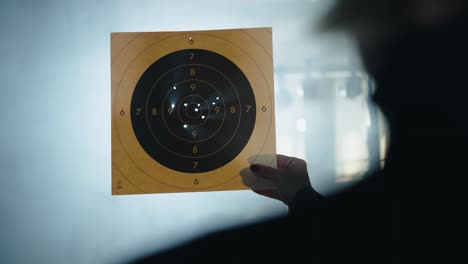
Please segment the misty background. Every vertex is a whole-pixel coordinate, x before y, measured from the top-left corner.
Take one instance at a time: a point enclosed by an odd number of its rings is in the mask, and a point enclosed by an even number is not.
[[[320,18],[334,2],[330,0],[198,0],[72,1],[59,0],[0,2],[0,220],[0,263],[119,263],[151,251],[161,250],[211,231],[253,222],[287,213],[287,207],[281,203],[247,191],[111,196],[110,57],[110,32],[201,30],[252,27],[273,27],[277,138],[278,153],[307,159],[312,185],[325,195],[359,180],[366,171],[383,163],[387,140],[385,125],[379,112],[368,104],[368,96],[373,90],[372,82],[363,71],[351,40],[344,34],[320,33],[315,29]]]

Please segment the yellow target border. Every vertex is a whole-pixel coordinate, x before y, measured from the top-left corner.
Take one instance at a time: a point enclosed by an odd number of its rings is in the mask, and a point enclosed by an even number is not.
[[[181,32],[111,33],[111,82],[112,160],[112,195],[127,194],[156,193],[236,190],[248,189],[239,172],[250,166],[249,160],[275,167],[277,162],[272,154],[276,153],[274,88],[272,38],[272,28],[241,29]],[[238,66],[247,78],[254,92],[256,103],[256,121],[250,140],[237,157],[227,164],[217,169],[202,173],[184,173],[170,169],[160,164],[147,154],[138,141],[133,130],[131,119],[131,99],[138,80],[153,63],[162,57],[173,52],[187,49],[205,49],[222,55]]]

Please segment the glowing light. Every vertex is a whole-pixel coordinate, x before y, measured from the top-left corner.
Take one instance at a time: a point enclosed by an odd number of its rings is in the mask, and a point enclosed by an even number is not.
[[[217,103],[213,102],[212,105],[215,105]]]
[[[174,85],[173,89],[176,90],[176,87]]]
[[[216,97],[216,100],[219,100],[219,97]]]
[[[205,119],[206,117],[204,115],[200,118]]]
[[[197,112],[200,110],[197,108],[194,109],[196,113]]]
[[[199,106],[200,108],[200,104],[196,104]]]
[[[340,95],[340,96],[345,97],[347,97],[347,90],[346,89],[342,89],[339,91]]]
[[[306,120],[303,118],[301,118],[296,120],[296,128],[299,132],[303,133],[305,132],[307,127]]]
[[[175,106],[175,104],[171,104],[171,108],[174,108]]]
[[[187,107],[189,105],[186,103],[184,103],[184,106]]]
[[[300,89],[299,87],[296,91],[297,96],[302,97],[304,96],[304,91],[302,87]]]
[[[186,124],[184,124],[183,127],[186,128],[189,126]]]

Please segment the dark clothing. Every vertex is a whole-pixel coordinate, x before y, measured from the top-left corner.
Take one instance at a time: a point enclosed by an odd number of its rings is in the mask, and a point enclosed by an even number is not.
[[[378,263],[389,263],[394,252],[392,248],[385,246],[393,239],[392,224],[397,221],[392,214],[392,206],[384,181],[385,177],[372,177],[365,182],[347,191],[318,203],[307,203],[317,198],[313,191],[301,193],[291,205],[289,216],[230,230],[215,233],[171,251],[147,258],[137,263],[269,263],[275,263],[283,259],[287,263],[301,262],[305,260],[324,262],[353,259]]]

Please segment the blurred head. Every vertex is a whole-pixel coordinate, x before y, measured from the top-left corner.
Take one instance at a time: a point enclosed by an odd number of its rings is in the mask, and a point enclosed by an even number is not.
[[[373,100],[380,106],[392,125],[394,116],[399,116],[399,121],[417,108],[428,108],[432,109],[437,100],[448,100],[443,96],[450,95],[455,98],[456,93],[447,89],[460,89],[460,83],[465,81],[460,77],[467,75],[463,72],[468,66],[466,58],[468,46],[467,27],[468,1],[462,0],[383,0],[379,1],[371,0],[339,0],[324,19],[323,25],[326,30],[340,30],[349,33],[357,42],[364,65],[377,84],[377,92]]]
[[[373,0],[337,0],[336,4],[327,15],[324,20],[324,26],[329,29],[343,29],[350,32],[355,36],[360,38],[381,37],[407,29],[427,29],[436,28],[466,19],[468,3],[464,0],[381,0],[377,1]]]

